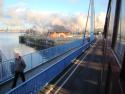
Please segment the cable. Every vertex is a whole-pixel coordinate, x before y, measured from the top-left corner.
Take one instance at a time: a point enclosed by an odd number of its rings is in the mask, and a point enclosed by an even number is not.
[[[91,4],[91,0],[90,0],[88,12],[86,23],[84,36],[83,38],[84,40],[87,30],[86,31],[87,27],[89,15],[90,8]]]

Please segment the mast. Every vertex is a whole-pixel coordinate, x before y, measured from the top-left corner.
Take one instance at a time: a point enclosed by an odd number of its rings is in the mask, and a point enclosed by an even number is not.
[[[94,4],[94,0],[89,1],[91,2],[91,14],[90,18],[91,16],[90,21],[90,40],[91,42],[94,38],[94,34],[95,26],[95,13]]]

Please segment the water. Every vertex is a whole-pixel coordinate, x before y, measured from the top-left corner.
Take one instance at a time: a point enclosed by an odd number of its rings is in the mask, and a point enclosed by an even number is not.
[[[23,33],[13,33],[5,32],[7,33],[2,32],[1,34],[0,32],[0,49],[2,53],[3,60],[8,60],[14,58],[14,52],[15,50],[21,53],[21,55],[25,55],[36,51],[36,50],[32,48],[25,45],[19,43],[19,36]]]
[[[19,52],[23,58],[27,66],[25,70],[25,71],[30,70],[35,67],[44,62],[47,61],[46,57],[44,56],[43,58],[43,56],[40,52],[35,50],[35,49],[30,47],[23,44],[20,44],[19,41],[19,36],[23,33],[11,33],[7,32],[6,34],[5,32],[3,33],[4,32],[0,33],[0,54],[2,54],[2,64],[0,60],[0,82],[4,80],[4,79],[8,79],[9,77],[13,75],[14,71],[14,65],[15,61],[14,57],[15,59],[14,54],[15,50]]]

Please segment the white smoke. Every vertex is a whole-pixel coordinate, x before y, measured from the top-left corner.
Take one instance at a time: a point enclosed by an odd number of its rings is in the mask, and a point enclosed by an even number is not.
[[[102,12],[101,12],[95,16],[95,28],[98,28],[96,29],[100,28],[104,28],[105,21],[106,13]]]
[[[25,6],[15,6],[8,9],[8,11],[6,15],[8,16],[3,19],[3,23],[7,25],[8,26],[22,26],[23,29],[23,26],[27,28],[29,28],[25,26],[28,24],[28,26],[32,27],[36,27],[34,28],[41,32],[46,31],[51,27],[49,26],[57,25],[64,26],[64,27],[69,29],[74,32],[78,31],[80,32],[85,30],[85,28],[87,16],[85,13],[81,13],[67,14],[52,12],[45,12],[30,10],[29,9],[24,7]],[[105,20],[105,14],[106,13],[102,12],[98,14],[97,14],[95,18],[95,24],[96,28],[103,28]],[[87,29],[91,28],[90,27],[90,22],[88,22]]]

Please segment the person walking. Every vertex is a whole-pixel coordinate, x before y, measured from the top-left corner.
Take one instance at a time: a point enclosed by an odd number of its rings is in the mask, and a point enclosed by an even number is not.
[[[20,55],[21,54],[17,53],[15,54],[16,58],[15,58],[14,71],[15,71],[14,78],[12,86],[13,89],[16,85],[17,81],[19,77],[19,75],[24,83],[25,81],[24,69],[26,68],[26,65],[23,59]]]

